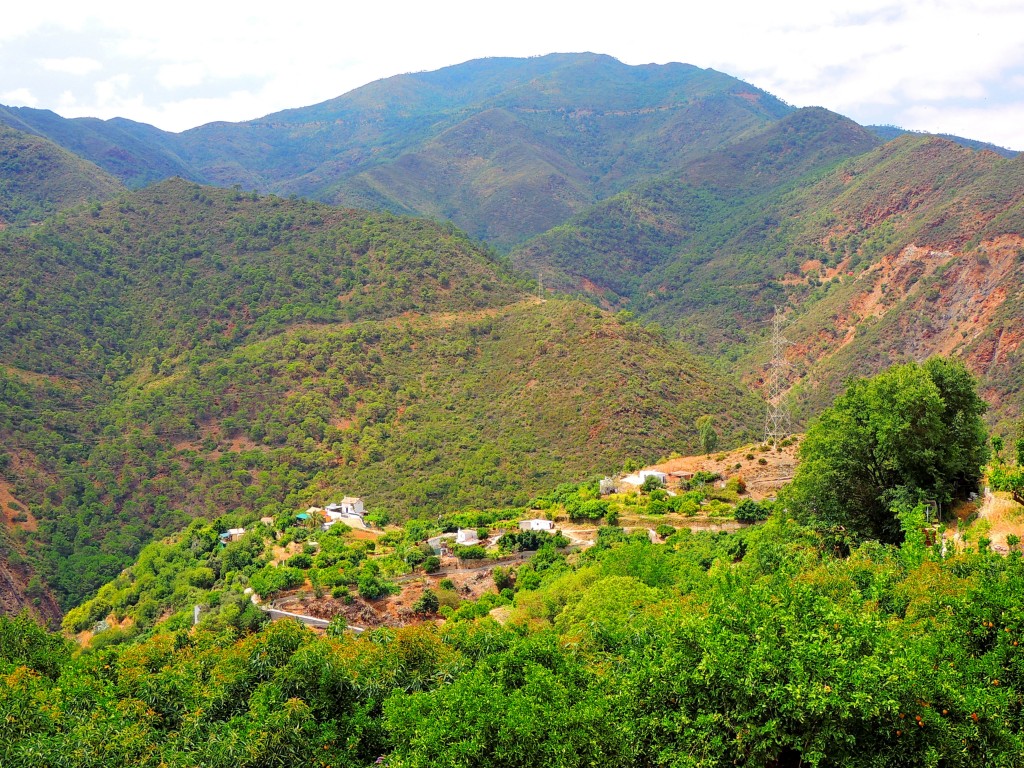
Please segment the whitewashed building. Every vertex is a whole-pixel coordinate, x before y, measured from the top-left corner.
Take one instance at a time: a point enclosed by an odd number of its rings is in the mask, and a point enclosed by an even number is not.
[[[543,519],[528,519],[519,522],[519,528],[524,531],[549,531],[554,529],[554,521]]]
[[[327,506],[326,511],[329,518],[337,520],[344,516],[354,516],[362,518],[365,513],[364,504],[361,498],[355,497],[344,497],[340,504],[335,503]]]
[[[459,528],[456,537],[456,543],[462,545],[467,546],[479,544],[480,540],[476,529],[470,528],[467,529]]]

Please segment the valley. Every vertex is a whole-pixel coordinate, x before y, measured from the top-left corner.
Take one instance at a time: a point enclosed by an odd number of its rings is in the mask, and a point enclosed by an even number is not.
[[[1024,157],[973,140],[863,125],[819,107],[797,108],[731,75],[684,64],[631,66],[599,54],[553,54],[525,59],[496,58],[379,80],[328,101],[240,123],[215,122],[176,134],[124,119],[64,118],[43,109],[0,107],[0,764],[15,766],[585,766],[1014,766],[1023,750],[1021,658],[1024,513]],[[769,381],[780,383],[795,434],[764,437]],[[769,344],[775,315],[785,338]]]

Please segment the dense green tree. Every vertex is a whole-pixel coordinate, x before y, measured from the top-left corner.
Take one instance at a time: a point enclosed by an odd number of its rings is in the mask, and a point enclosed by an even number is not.
[[[839,525],[859,536],[890,542],[902,540],[902,530],[890,506],[897,498],[909,496],[933,499],[943,504],[977,487],[987,454],[987,435],[981,416],[986,406],[977,393],[973,378],[960,362],[933,357],[922,365],[914,363],[896,366],[872,378],[857,380],[812,424],[800,448],[801,463],[785,498],[794,514],[822,525]]]
[[[700,442],[704,453],[708,454],[714,451],[718,447],[719,436],[714,426],[712,415],[706,414],[696,420],[696,425],[698,432]]]

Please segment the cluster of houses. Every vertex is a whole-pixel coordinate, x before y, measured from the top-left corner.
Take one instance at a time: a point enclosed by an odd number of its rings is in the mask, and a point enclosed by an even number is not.
[[[486,545],[493,543],[490,539],[481,541],[477,528],[460,528],[454,533],[446,533],[430,538],[427,542],[436,555],[450,555],[449,545],[453,542],[461,546]],[[546,519],[528,519],[519,522],[519,528],[524,531],[554,531],[554,522]],[[499,538],[500,534],[494,538]]]
[[[310,521],[324,520],[319,529],[326,531],[337,522],[342,521],[355,524],[359,527],[364,527],[363,520],[365,513],[365,508],[362,499],[355,497],[344,497],[340,503],[333,503],[324,508],[312,506],[302,513],[296,514],[296,519],[303,523]],[[240,540],[246,532],[246,528],[232,528],[219,534],[219,540],[222,545]],[[260,523],[271,528],[275,522],[274,518],[269,516],[260,518]]]
[[[670,482],[677,484],[690,481],[694,478],[694,473],[689,471],[675,471],[668,473],[655,470],[641,470],[633,474],[629,474],[623,477],[617,482],[612,477],[604,477],[599,484],[600,495],[609,495],[618,492],[621,486],[627,485],[638,488],[643,485],[648,478],[653,477],[657,479],[660,485],[667,486]]]
[[[357,527],[364,527],[365,508],[362,499],[357,497],[344,497],[340,503],[332,503],[323,508],[312,506],[303,513],[298,514],[297,518],[304,521],[313,520],[324,520],[319,529],[326,531],[337,522],[344,522],[348,524],[353,524]]]

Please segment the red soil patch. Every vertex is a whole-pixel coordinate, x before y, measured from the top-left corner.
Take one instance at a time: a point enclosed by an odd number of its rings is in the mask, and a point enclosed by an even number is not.
[[[13,487],[6,481],[0,478],[0,514],[7,525],[13,528],[18,528],[28,531],[36,531],[39,524],[32,514],[27,505],[19,501],[13,494]],[[20,515],[26,515],[27,521],[15,522],[13,518]]]

